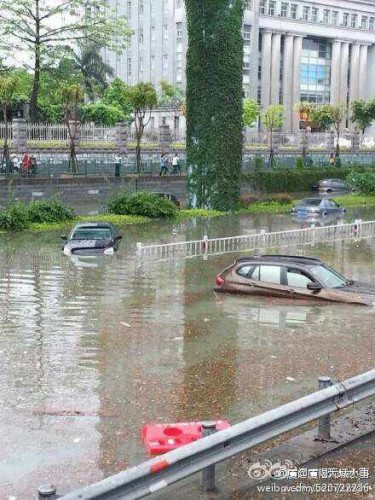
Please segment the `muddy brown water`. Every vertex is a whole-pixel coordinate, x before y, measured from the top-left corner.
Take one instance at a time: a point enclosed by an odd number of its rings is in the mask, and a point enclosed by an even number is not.
[[[64,493],[124,469],[147,458],[139,436],[142,425],[150,421],[170,422],[223,417],[234,423],[255,415],[315,390],[318,376],[325,375],[343,379],[371,369],[373,356],[374,310],[366,307],[335,304],[279,303],[271,299],[216,295],[212,291],[215,275],[238,256],[234,253],[212,257],[151,262],[139,260],[135,254],[135,243],[170,242],[174,231],[179,239],[236,235],[263,228],[273,231],[297,226],[288,215],[263,215],[190,220],[175,226],[171,223],[156,223],[121,228],[124,238],[118,254],[112,258],[72,260],[62,254],[59,233],[0,235],[0,499],[32,497],[41,483],[52,482]],[[318,256],[347,276],[356,280],[373,282],[375,238],[359,241],[339,242],[298,249],[300,254]],[[348,221],[359,217],[373,221],[375,210],[357,210],[347,213]]]

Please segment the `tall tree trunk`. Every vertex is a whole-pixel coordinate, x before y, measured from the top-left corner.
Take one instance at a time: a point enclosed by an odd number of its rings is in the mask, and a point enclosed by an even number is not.
[[[30,117],[32,122],[35,123],[38,121],[38,102],[40,83],[41,54],[40,29],[39,0],[35,0],[36,13],[35,16],[35,30],[36,28],[35,37],[35,59],[33,81],[32,91],[30,101]]]
[[[189,42],[187,57],[187,81],[186,104],[187,134],[186,140],[190,205],[201,207],[206,206],[221,210],[235,209],[238,205],[240,190],[240,178],[242,162],[242,92],[243,40],[241,35],[243,8],[243,0],[185,0]]]
[[[136,146],[136,170],[138,174],[140,174],[142,170],[141,153],[141,140],[143,135],[144,127],[143,122],[141,118],[137,119],[137,116],[135,120],[136,136],[137,141]]]
[[[6,166],[8,167],[9,157],[9,143],[8,145],[9,137],[9,132],[8,117],[7,115],[8,109],[6,104],[3,104],[3,113],[5,129],[4,141],[3,150],[3,158],[4,158],[6,162]]]

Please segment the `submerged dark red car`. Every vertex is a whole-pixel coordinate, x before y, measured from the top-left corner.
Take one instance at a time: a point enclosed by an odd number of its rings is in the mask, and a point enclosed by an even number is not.
[[[348,280],[318,259],[306,257],[283,255],[263,255],[254,257],[244,257],[237,260],[230,266],[221,272],[216,278],[215,292],[222,292],[269,296],[281,298],[338,302],[368,305],[375,305],[375,289],[373,285]]]

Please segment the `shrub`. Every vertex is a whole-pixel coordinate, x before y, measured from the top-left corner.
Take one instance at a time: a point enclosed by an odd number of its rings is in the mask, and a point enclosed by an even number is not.
[[[61,222],[73,219],[75,215],[73,209],[67,206],[60,201],[56,199],[52,199],[50,200],[37,200],[30,203],[27,208],[29,216],[30,221],[33,222],[42,223],[47,222],[45,223]]]
[[[262,157],[257,156],[254,160],[254,168],[256,171],[260,171],[263,167],[264,164],[263,159]]]
[[[297,157],[295,163],[296,169],[300,171],[304,169],[304,159],[300,157]]]
[[[339,156],[336,156],[334,164],[336,168],[341,168],[342,164],[341,159]]]
[[[121,215],[139,215],[154,218],[175,217],[177,214],[177,208],[173,202],[154,193],[137,192],[131,195],[125,194],[120,195],[113,198],[107,202],[108,212]]]
[[[351,172],[347,177],[347,182],[351,185],[357,188],[362,193],[368,195],[375,195],[375,172],[371,172],[361,173]]]
[[[288,204],[292,203],[293,199],[288,193],[274,193],[276,194],[264,195],[262,196],[259,201],[263,203],[272,203],[276,202],[280,204]]]
[[[24,203],[18,202],[11,202],[4,208],[0,210],[0,229],[5,230],[20,231],[28,228],[30,224],[29,213],[28,215],[27,207]]]

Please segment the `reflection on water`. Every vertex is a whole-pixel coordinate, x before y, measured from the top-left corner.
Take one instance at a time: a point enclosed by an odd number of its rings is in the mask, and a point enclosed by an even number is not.
[[[225,417],[235,422],[286,402],[315,389],[317,377],[325,373],[342,379],[367,370],[371,365],[374,312],[371,308],[336,304],[321,306],[303,303],[279,303],[269,299],[216,295],[211,291],[217,272],[232,262],[236,254],[193,259],[149,263],[137,260],[134,250],[136,242],[170,241],[175,237],[183,239],[241,234],[263,227],[274,231],[293,224],[290,217],[268,216],[233,216],[201,221],[189,221],[178,226],[157,223],[123,228],[124,240],[116,256],[102,259],[68,258],[61,253],[59,234],[2,236],[0,255],[0,438],[2,445],[0,453],[0,498],[16,495],[20,498],[29,498],[39,484],[48,480],[58,483],[61,493],[118,471],[145,458],[138,431],[145,422]],[[334,243],[299,249],[300,253],[314,255],[321,258],[348,277],[364,281],[374,280],[374,239],[360,242]]]

